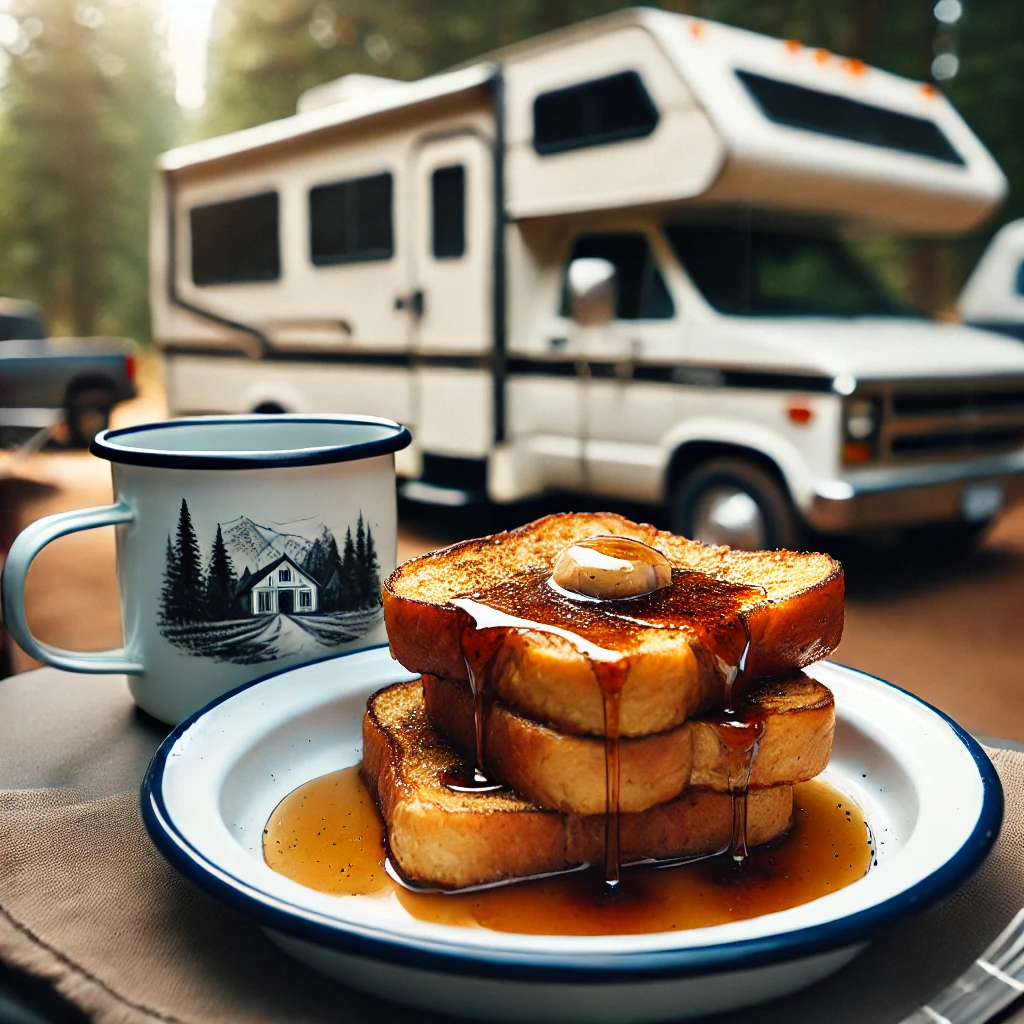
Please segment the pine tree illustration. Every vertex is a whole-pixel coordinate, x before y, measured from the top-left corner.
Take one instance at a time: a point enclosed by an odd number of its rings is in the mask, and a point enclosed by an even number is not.
[[[324,585],[320,607],[322,611],[336,611],[342,609],[342,576],[343,570],[342,561],[334,535],[325,528],[323,538],[325,553],[325,570],[326,581]]]
[[[216,621],[235,618],[234,593],[237,584],[232,563],[225,546],[220,524],[218,524],[215,538],[212,546],[205,587],[204,603],[207,621]]]
[[[366,534],[363,518],[360,510],[357,522],[355,549],[355,608],[364,608],[370,605],[372,591],[372,581],[370,577],[370,568],[368,564]]]
[[[176,541],[176,555],[177,571],[173,595],[176,621],[180,623],[201,622],[204,616],[204,583],[198,543],[186,501],[182,499]]]
[[[365,606],[371,608],[382,604],[380,568],[370,527],[368,522],[366,528],[365,559],[365,573],[367,585],[367,592]]]
[[[305,557],[302,568],[319,584],[323,586],[329,577],[328,564],[328,550],[326,539],[328,532],[324,526],[320,537],[315,539]]]
[[[180,623],[175,604],[175,595],[177,584],[178,571],[177,556],[171,540],[170,534],[167,535],[166,565],[160,597],[160,623],[172,625]]]
[[[359,575],[356,548],[353,540],[350,526],[346,531],[346,535],[339,577],[340,593],[339,610],[351,610],[359,606]]]

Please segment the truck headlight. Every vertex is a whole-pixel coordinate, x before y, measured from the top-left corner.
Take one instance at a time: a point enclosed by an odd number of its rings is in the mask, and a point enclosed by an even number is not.
[[[851,439],[861,441],[869,439],[876,433],[878,425],[877,410],[874,402],[869,399],[856,399],[847,403],[845,416],[846,432]]]
[[[848,463],[862,463],[870,461],[876,454],[876,445],[880,424],[880,408],[878,400],[873,398],[857,397],[848,399],[844,406],[844,429],[843,460]]]

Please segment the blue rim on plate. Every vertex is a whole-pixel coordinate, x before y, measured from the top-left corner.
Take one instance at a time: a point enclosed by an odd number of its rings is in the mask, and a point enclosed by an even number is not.
[[[982,806],[969,836],[957,852],[939,868],[904,891],[876,905],[834,921],[767,936],[683,949],[609,954],[539,954],[509,950],[472,950],[428,940],[398,943],[394,939],[291,904],[263,892],[211,863],[175,826],[163,800],[161,784],[168,756],[181,736],[200,718],[237,694],[291,671],[293,667],[272,672],[225,694],[180,723],[159,746],[143,780],[140,797],[143,821],[156,846],[175,868],[213,896],[255,919],[260,925],[305,941],[353,954],[430,971],[508,979],[588,984],[600,980],[628,981],[720,973],[819,955],[868,940],[888,923],[910,911],[920,910],[951,892],[975,871],[995,842],[1003,817],[1003,792],[994,767],[978,743],[951,718],[916,695],[868,673],[858,673],[900,693],[934,713],[947,724],[972,757],[982,785]],[[345,655],[317,659],[324,662]]]
[[[182,469],[252,469],[312,466],[352,461],[394,453],[411,444],[411,435],[406,427],[386,418],[353,415],[249,414],[234,416],[191,417],[102,431],[90,444],[90,453],[111,462],[150,467]],[[373,428],[367,432],[375,435],[366,440],[339,442],[324,445],[277,450],[222,450],[206,452],[189,450],[171,450],[131,446],[118,443],[117,439],[153,431],[186,427],[239,426],[248,424],[266,426],[309,425]]]

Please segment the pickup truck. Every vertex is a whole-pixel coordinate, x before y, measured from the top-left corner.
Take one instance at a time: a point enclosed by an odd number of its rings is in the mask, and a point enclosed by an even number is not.
[[[132,341],[116,338],[50,338],[42,312],[32,304],[11,300],[0,300],[0,436],[5,442],[65,423],[70,444],[86,447],[95,435],[108,426],[111,410],[119,402],[135,396],[135,359]]]

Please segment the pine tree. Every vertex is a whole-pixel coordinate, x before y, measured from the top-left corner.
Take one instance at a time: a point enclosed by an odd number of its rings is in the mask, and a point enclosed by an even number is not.
[[[339,610],[351,610],[359,606],[359,588],[358,565],[355,546],[350,526],[346,531],[344,549],[339,576],[340,597]]]
[[[237,583],[232,564],[223,540],[220,523],[218,524],[215,538],[212,546],[205,587],[205,611],[207,620],[214,621],[235,618],[235,609],[234,594]]]
[[[246,591],[244,597],[239,599],[235,604],[236,613],[243,614],[249,614],[250,608],[251,594]],[[248,567],[246,565],[235,589],[238,591],[244,591],[252,576]]]
[[[369,590],[369,581],[367,577],[367,554],[365,529],[361,510],[358,516],[355,544],[354,577],[355,586],[353,607],[362,608],[366,606]]]
[[[364,607],[371,608],[382,604],[380,568],[370,527],[367,522],[366,531],[365,558],[364,567],[367,593]]]
[[[179,624],[175,602],[175,595],[177,587],[178,567],[176,553],[169,534],[167,535],[166,565],[160,599],[160,622],[168,625]]]
[[[319,610],[325,612],[339,610],[342,605],[340,576],[338,568],[333,568],[320,591],[320,597]]]
[[[316,538],[307,553],[302,566],[305,572],[313,578],[321,587],[326,583],[328,575],[327,556],[327,546],[321,538]],[[325,527],[322,536],[327,534]]]
[[[192,523],[187,503],[183,498],[180,511],[176,542],[176,553],[177,573],[173,597],[176,621],[182,623],[203,621],[205,589],[198,542]]]
[[[343,574],[342,558],[339,554],[337,543],[333,533],[324,528],[322,538],[325,551],[325,582],[321,597],[320,610],[325,611],[336,611],[342,609],[344,601]]]

